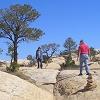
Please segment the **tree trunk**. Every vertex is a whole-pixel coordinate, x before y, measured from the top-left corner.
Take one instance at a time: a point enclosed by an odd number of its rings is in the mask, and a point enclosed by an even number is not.
[[[70,50],[69,55],[71,58],[71,52]]]
[[[15,36],[14,41],[15,39],[14,44],[14,62],[17,63],[17,38]]]
[[[11,60],[10,64],[12,64],[12,57]]]
[[[71,58],[71,48],[69,46],[69,55]]]
[[[14,62],[17,63],[17,43],[14,43]]]

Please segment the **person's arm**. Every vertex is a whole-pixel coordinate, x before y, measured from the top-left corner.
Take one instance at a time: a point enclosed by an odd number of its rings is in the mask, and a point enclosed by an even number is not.
[[[37,58],[37,50],[36,52],[36,60]]]
[[[90,48],[88,46],[88,55],[90,55]]]
[[[79,45],[77,57],[77,62],[80,56],[80,47]]]
[[[41,50],[41,59],[43,62],[43,52]]]

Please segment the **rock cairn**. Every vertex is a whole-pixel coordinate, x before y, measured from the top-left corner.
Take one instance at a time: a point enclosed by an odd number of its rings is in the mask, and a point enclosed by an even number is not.
[[[97,87],[96,83],[93,79],[92,74],[88,75],[86,87],[85,85],[84,90],[92,90]]]

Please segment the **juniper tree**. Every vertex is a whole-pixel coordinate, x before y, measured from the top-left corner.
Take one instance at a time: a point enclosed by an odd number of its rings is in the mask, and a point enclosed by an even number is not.
[[[97,52],[95,49],[96,48],[90,47],[90,59],[94,58]]]
[[[32,8],[32,6],[25,4],[23,5],[18,4],[14,5],[11,5],[9,8],[5,9],[0,9],[0,38],[4,38],[9,40],[12,44],[14,48],[14,62],[18,63],[17,62],[17,54],[18,44],[24,41],[30,40],[35,41],[37,40],[44,34],[41,29],[34,28],[30,27],[30,23],[35,21],[40,15],[38,11],[37,10]]]
[[[64,46],[66,50],[69,55],[70,57],[72,53],[72,52],[76,50],[77,45],[75,41],[70,37],[68,37],[65,41]]]
[[[48,43],[50,44],[45,44],[41,46],[41,48],[43,52],[46,56],[48,60],[56,53],[60,45],[55,43]]]

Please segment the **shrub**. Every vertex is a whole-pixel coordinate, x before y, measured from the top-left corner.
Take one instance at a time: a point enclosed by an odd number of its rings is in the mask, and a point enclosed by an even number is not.
[[[60,65],[61,67],[61,69],[65,69],[70,67],[74,67],[75,65],[75,61],[71,59],[73,58],[70,56],[66,57],[65,58],[65,63],[64,63]]]
[[[48,57],[45,55],[43,55],[43,63],[47,63],[47,62],[49,58],[50,57]]]
[[[52,61],[52,59],[45,55],[43,55],[43,63],[51,63]]]
[[[30,61],[28,65],[29,67],[33,67],[31,66],[36,65],[36,61],[35,57],[32,57],[32,55],[28,55],[27,57],[27,61],[28,59]]]
[[[10,65],[10,67],[6,67],[6,70],[12,72],[18,71],[18,70],[20,66],[20,65],[15,62],[12,62]]]
[[[32,61],[31,59],[30,62],[28,66],[31,67],[34,65],[36,65],[36,61],[33,57]]]
[[[99,66],[100,65],[100,61],[98,61]]]
[[[27,58],[27,60],[32,60],[32,55],[28,55]]]

